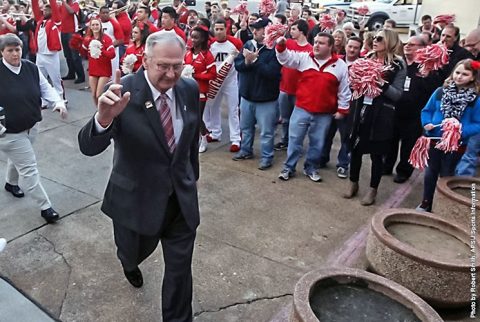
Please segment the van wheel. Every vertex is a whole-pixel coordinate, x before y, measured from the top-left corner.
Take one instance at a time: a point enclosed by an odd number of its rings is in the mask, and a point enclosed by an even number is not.
[[[386,19],[387,18],[381,17],[373,17],[375,18],[371,18],[367,26],[369,31],[376,31],[383,28],[383,25]]]

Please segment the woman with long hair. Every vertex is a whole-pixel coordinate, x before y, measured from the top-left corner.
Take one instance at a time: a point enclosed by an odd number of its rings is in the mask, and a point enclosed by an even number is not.
[[[425,136],[437,138],[442,136],[442,129],[441,125],[446,118],[456,118],[461,124],[461,136],[459,150],[456,152],[445,152],[434,147],[439,140],[432,138],[429,153],[428,165],[425,171],[423,197],[422,202],[416,209],[422,211],[426,211],[431,212],[433,199],[437,182],[439,176],[453,176],[456,165],[461,156],[460,151],[464,151],[470,137],[480,133],[480,101],[478,98],[480,91],[480,83],[479,76],[480,62],[473,61],[472,59],[466,59],[457,63],[450,76],[445,80],[444,85],[435,91],[422,111],[421,116],[422,125],[425,131]]]
[[[142,22],[137,22],[132,28],[131,38],[131,42],[127,47],[123,56],[120,62],[122,66],[122,71],[125,75],[127,70],[131,73],[135,73],[142,65],[146,40],[150,33],[149,25]],[[136,60],[132,64],[128,57],[126,62],[125,58],[128,56],[131,57],[135,56]]]
[[[334,50],[337,55],[345,55],[345,48],[347,40],[347,38],[345,32],[340,29],[338,29],[333,32],[332,36],[334,37]]]
[[[352,102],[350,113],[352,120],[352,125],[349,140],[351,149],[350,176],[349,188],[343,196],[348,199],[357,195],[359,188],[359,178],[363,154],[369,154],[372,162],[371,168],[370,188],[361,201],[362,205],[366,206],[374,204],[383,169],[383,157],[390,149],[391,140],[393,136],[393,127],[395,108],[395,103],[401,97],[406,76],[406,65],[402,58],[395,54],[400,41],[397,32],[390,30],[380,30],[373,39],[373,50],[366,58],[382,63],[388,69],[383,74],[383,79],[386,81],[381,90],[381,94],[374,98],[364,95]]]
[[[107,35],[103,33],[102,25],[99,18],[91,18],[82,46],[82,53],[88,57],[89,69],[89,84],[95,106],[98,104],[98,97],[102,94],[104,87],[111,78],[112,72],[111,60],[115,57],[115,50],[111,38]]]
[[[216,75],[216,69],[215,60],[209,49],[209,33],[208,28],[202,25],[198,25],[192,29],[191,35],[192,47],[187,52],[184,59],[184,63],[193,67],[193,77],[197,82],[199,86],[200,96],[201,120],[200,132],[201,136],[201,140],[199,148],[199,152],[202,153],[206,151],[207,147],[207,134],[209,133],[203,121],[203,115],[207,99],[207,94],[209,87],[209,81],[215,79]]]

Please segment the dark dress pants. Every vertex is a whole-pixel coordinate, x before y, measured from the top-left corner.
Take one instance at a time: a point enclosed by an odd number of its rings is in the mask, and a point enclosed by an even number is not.
[[[75,77],[75,73],[78,79],[83,80],[85,79],[85,75],[80,54],[75,50],[70,47],[69,43],[73,33],[61,33],[61,39],[64,55],[67,63],[68,69],[68,76]]]
[[[142,235],[114,222],[114,235],[117,248],[117,255],[121,262],[124,269],[130,271],[134,269],[144,260],[153,253],[160,241],[162,245],[165,268],[162,289],[162,313],[164,322],[183,322],[192,321],[192,275],[191,264],[196,231],[192,231],[187,224],[182,214],[176,196],[172,195],[169,200],[164,223],[160,232],[153,236]]]

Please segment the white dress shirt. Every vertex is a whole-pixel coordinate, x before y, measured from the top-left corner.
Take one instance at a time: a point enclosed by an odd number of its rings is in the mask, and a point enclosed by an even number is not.
[[[49,103],[53,103],[57,106],[61,106],[66,107],[63,100],[56,91],[47,80],[41,72],[37,67],[39,75],[39,82],[41,93],[41,97]],[[18,75],[20,72],[22,67],[22,63],[18,66],[14,66],[10,64],[3,57],[2,60],[3,63],[9,70]]]
[[[183,129],[183,121],[181,112],[176,104],[175,95],[173,88],[171,88],[165,93],[168,97],[167,102],[169,106],[172,117],[173,126],[174,130],[175,142],[177,145]],[[144,75],[148,85],[152,93],[153,98],[154,102],[161,101],[159,99],[161,92],[156,89],[151,83],[147,75],[147,71],[144,71]],[[98,111],[95,116],[95,129],[99,134],[104,132],[111,124],[104,128],[99,123],[97,119],[98,115]],[[159,119],[160,121],[160,114]]]

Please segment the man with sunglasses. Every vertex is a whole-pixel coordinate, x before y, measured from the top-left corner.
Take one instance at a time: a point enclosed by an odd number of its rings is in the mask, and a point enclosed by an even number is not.
[[[394,130],[391,149],[385,158],[383,170],[385,174],[391,174],[396,163],[400,145],[400,160],[396,167],[396,174],[393,180],[396,183],[402,183],[408,180],[414,169],[408,161],[411,151],[422,132],[420,116],[421,111],[436,88],[441,85],[441,80],[436,72],[432,72],[426,77],[419,76],[419,64],[414,62],[417,50],[425,48],[427,44],[423,38],[419,36],[411,36],[404,45],[404,56],[407,66],[407,74],[404,85],[404,89],[401,98],[396,104],[394,123]]]

